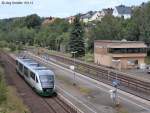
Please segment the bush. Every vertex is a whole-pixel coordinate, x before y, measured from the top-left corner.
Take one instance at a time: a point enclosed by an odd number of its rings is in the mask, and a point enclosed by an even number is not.
[[[9,49],[10,47],[11,51],[15,51],[16,49],[16,45],[13,43],[9,43]]]
[[[6,41],[0,41],[0,48],[3,48],[8,46],[8,45]]]
[[[0,82],[0,104],[2,104],[6,99],[6,94],[7,90],[6,92],[6,87],[4,83],[2,82]]]
[[[2,69],[0,69],[0,104],[2,104],[6,99],[7,88],[5,82],[4,84],[3,73]]]

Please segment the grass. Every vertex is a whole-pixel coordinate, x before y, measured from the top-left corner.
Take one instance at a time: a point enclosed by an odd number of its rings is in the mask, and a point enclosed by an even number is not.
[[[56,75],[56,79],[60,80],[69,85],[72,85],[73,83],[73,82],[69,80],[65,77],[64,77],[61,75]]]
[[[71,58],[72,56],[72,54],[71,53],[63,52],[52,50],[44,49],[43,47],[43,50],[49,54],[58,55],[59,55]],[[86,55],[77,59],[88,62],[94,62],[94,54],[89,52],[85,54]],[[41,49],[42,51],[42,48]]]
[[[77,58],[77,59],[87,62],[94,62],[94,54],[92,53],[86,53],[85,56]],[[69,53],[65,53],[51,50],[48,50],[49,55],[50,54],[59,55],[71,58],[72,55]]]
[[[86,94],[88,94],[92,91],[88,88],[79,86],[80,87],[78,87],[81,93]]]
[[[119,105],[115,107],[117,108],[116,109],[117,113],[129,113],[123,106]]]
[[[128,111],[122,108],[121,108],[116,112],[119,113],[130,113]]]
[[[23,103],[23,102],[19,97],[16,92],[16,89],[14,87],[8,86],[6,84],[4,78],[4,72],[2,68],[1,67],[0,65],[0,113],[30,113],[28,109]]]
[[[80,58],[82,61],[89,62],[94,62],[94,54],[92,53],[86,53],[85,56],[84,56]]]
[[[8,86],[7,89],[7,93],[6,97],[7,97],[6,101],[1,104],[0,107],[0,113],[30,113],[28,109],[23,103],[23,102],[18,96],[16,92],[16,89],[12,87]]]
[[[71,59],[71,54],[69,53],[60,52],[52,50],[48,50],[48,52],[49,54],[60,55],[67,57],[70,57]]]
[[[2,104],[6,99],[7,88],[5,83],[4,80],[3,76],[4,78],[3,73],[4,73],[2,68],[0,68],[0,104]]]
[[[6,47],[2,49],[5,51],[8,52],[10,51],[10,48]]]

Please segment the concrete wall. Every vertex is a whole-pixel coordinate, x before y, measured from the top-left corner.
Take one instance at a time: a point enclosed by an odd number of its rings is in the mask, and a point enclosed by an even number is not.
[[[94,57],[94,59],[95,63],[107,66],[111,66],[112,58],[111,56],[103,54],[104,55],[99,54],[95,54]]]
[[[144,64],[144,61],[145,57],[119,57],[121,58],[115,57],[115,58],[108,54],[97,54],[95,53],[94,55],[94,59],[95,63],[103,65],[110,67],[116,68],[119,69],[126,69],[135,68],[141,64]],[[136,60],[138,60],[138,64],[132,65],[127,62],[133,60],[131,61]],[[116,63],[113,62],[113,60],[120,60],[120,62]]]
[[[141,64],[145,63],[145,58],[139,58],[138,64],[140,65]]]
[[[144,64],[144,57],[140,57],[142,58],[120,58],[121,68],[122,69],[126,69],[135,68],[141,64]],[[130,60],[138,60],[138,64],[132,65],[127,62]]]

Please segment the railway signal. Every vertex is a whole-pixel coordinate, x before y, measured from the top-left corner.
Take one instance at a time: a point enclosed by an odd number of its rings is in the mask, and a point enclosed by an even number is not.
[[[114,87],[116,88],[114,90],[110,90],[110,96],[112,100],[114,105],[119,105],[118,96],[118,91],[117,93],[118,86],[120,83],[120,81],[116,79],[112,81],[113,88]]]
[[[113,87],[117,88],[120,83],[120,81],[116,79],[112,81],[112,83]]]
[[[74,80],[73,85],[76,85],[75,78],[75,53],[76,55],[77,51],[72,51],[74,52],[70,52],[73,54],[74,58],[74,66],[70,66],[70,69],[74,71]]]

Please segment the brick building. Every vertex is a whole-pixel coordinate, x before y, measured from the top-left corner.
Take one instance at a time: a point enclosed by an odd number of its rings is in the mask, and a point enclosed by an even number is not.
[[[143,43],[145,42],[137,41],[128,41],[124,40],[120,41],[110,40],[96,40],[94,43],[94,59],[95,63],[103,65],[110,67],[112,67],[120,69],[125,69],[134,68],[143,64],[144,64],[144,60],[147,55],[147,48],[146,44]]]

